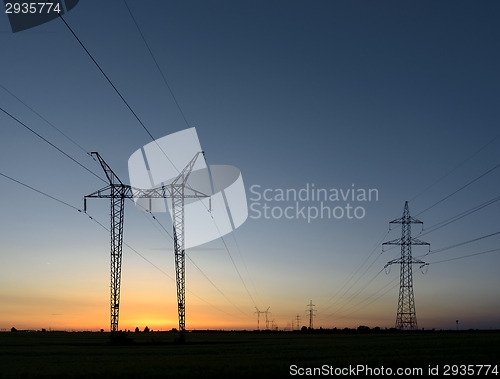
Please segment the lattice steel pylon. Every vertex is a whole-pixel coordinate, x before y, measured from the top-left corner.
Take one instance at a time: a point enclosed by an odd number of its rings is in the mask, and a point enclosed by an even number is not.
[[[401,254],[400,258],[395,259],[387,263],[384,268],[394,264],[400,264],[400,282],[398,306],[396,322],[396,329],[407,330],[418,330],[415,306],[413,287],[412,264],[428,265],[429,264],[412,257],[412,245],[431,245],[428,243],[411,237],[411,224],[423,224],[423,222],[410,216],[408,202],[406,200],[402,217],[390,222],[390,224],[401,224],[402,228],[401,238],[393,240],[383,243],[383,245],[401,245]]]
[[[96,151],[90,154],[96,157],[101,165],[109,182],[107,186],[84,197],[84,208],[86,213],[86,198],[111,198],[111,258],[110,313],[111,325],[110,330],[113,337],[118,331],[122,257],[124,210],[124,200],[128,198],[170,198],[172,202],[172,213],[176,278],[178,312],[180,335],[179,342],[185,342],[185,253],[184,230],[184,198],[204,198],[209,196],[188,186],[187,181],[197,159],[202,152],[198,152],[187,165],[171,183],[157,188],[147,189],[139,189],[123,183]]]
[[[179,342],[185,342],[185,245],[184,222],[184,200],[187,198],[205,198],[210,196],[189,187],[187,182],[198,157],[203,152],[198,152],[187,165],[170,184],[162,186],[164,198],[171,198],[172,202],[172,216],[174,240],[174,246],[176,277],[178,313],[180,335]]]
[[[310,308],[306,311],[309,313],[309,329],[312,330],[313,328],[313,324],[314,312],[316,312],[317,311],[312,308],[316,305],[312,304],[312,299],[308,305],[306,305]]]
[[[270,312],[269,311],[270,307],[269,307],[265,310],[267,311],[260,312],[265,314],[265,324],[266,322],[265,330],[269,330],[269,324],[268,315],[272,313]]]
[[[257,327],[258,325],[257,330],[261,331],[260,330],[260,314],[263,313],[264,313],[264,311],[260,311],[255,305],[256,312],[254,312],[254,314],[258,314],[257,315],[258,320]]]
[[[110,198],[111,208],[110,218],[111,220],[111,250],[110,255],[111,259],[110,266],[110,326],[111,336],[114,337],[118,331],[119,310],[122,258],[123,236],[124,210],[124,199],[132,197],[131,187],[123,183],[97,152],[92,152],[91,155],[96,157],[103,169],[108,180],[109,184],[105,187],[91,194],[84,197],[84,209],[86,213],[86,198]]]

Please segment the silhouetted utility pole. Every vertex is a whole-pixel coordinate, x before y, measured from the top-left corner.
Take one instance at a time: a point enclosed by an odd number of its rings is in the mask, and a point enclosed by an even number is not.
[[[174,240],[174,248],[176,275],[178,315],[180,332],[179,342],[185,342],[185,243],[184,220],[184,202],[186,198],[205,198],[209,196],[188,186],[187,182],[198,157],[203,152],[198,152],[187,165],[170,184],[162,186],[163,197],[172,199],[172,216]]]
[[[396,328],[406,330],[417,330],[418,326],[417,322],[413,289],[412,268],[412,264],[421,264],[423,266],[428,264],[412,257],[411,245],[429,245],[429,243],[411,237],[411,224],[424,224],[420,221],[410,216],[408,201],[405,202],[403,215],[401,218],[391,221],[390,224],[401,224],[402,228],[401,238],[386,242],[382,245],[401,245],[401,254],[400,258],[392,260],[385,265],[385,268],[393,264],[400,264],[400,283],[398,307],[396,322]]]
[[[257,314],[258,318],[258,326],[257,330],[260,330],[260,314],[265,312],[261,311],[255,306],[256,312],[253,313],[256,314]]]
[[[269,307],[265,310],[267,311],[261,312],[265,314],[266,326],[266,330],[269,330],[269,324],[268,315],[272,313],[268,311],[270,307]]]
[[[96,157],[104,171],[109,183],[107,186],[89,195],[84,197],[84,210],[86,213],[86,198],[109,198],[111,203],[111,250],[110,252],[111,259],[110,308],[110,326],[111,336],[114,337],[118,330],[120,292],[122,257],[123,235],[124,211],[124,199],[133,197],[131,187],[123,183],[97,152],[92,152],[91,155]]]
[[[316,312],[317,311],[312,308],[316,305],[312,304],[312,299],[308,305],[306,305],[310,308],[306,311],[309,313],[309,329],[313,329],[313,322],[314,312]]]

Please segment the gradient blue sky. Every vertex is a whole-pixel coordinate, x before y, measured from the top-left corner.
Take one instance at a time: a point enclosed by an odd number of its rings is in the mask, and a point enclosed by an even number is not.
[[[187,293],[187,328],[256,328],[255,306],[264,311],[268,306],[277,325],[284,329],[298,313],[304,320],[306,305],[312,299],[318,310],[315,327],[394,326],[398,292],[398,266],[375,277],[386,262],[398,256],[398,248],[383,252],[377,242],[398,238],[400,228],[386,235],[391,220],[401,216],[405,200],[410,200],[410,211],[428,227],[498,196],[500,178],[497,169],[426,212],[418,214],[500,163],[499,138],[427,191],[421,193],[499,135],[500,53],[498,49],[500,6],[497,2],[438,1],[401,2],[343,1],[140,1],[128,0],[129,5],[191,127],[196,127],[208,164],[229,164],[240,168],[249,198],[251,186],[300,190],[308,184],[322,189],[376,188],[380,199],[362,204],[367,214],[362,220],[249,219],[232,235],[224,239],[253,299],[247,294],[221,239],[187,253],[236,307],[223,297],[188,260],[186,287],[207,302]],[[0,328],[31,328],[92,329],[109,328],[109,234],[84,215],[0,177]],[[88,151],[98,151],[123,180],[128,182],[127,161],[132,152],[152,141],[59,19],[13,35],[6,15],[0,16],[1,84]],[[82,1],[64,17],[156,139],[187,128],[123,1]],[[426,276],[415,269],[414,286],[419,327],[453,329],[458,318],[461,328],[500,328],[499,251],[430,266]],[[82,197],[102,187],[103,183],[1,112],[0,171],[75,206],[83,207]],[[124,328],[148,325],[156,330],[177,327],[174,282],[127,247],[124,247],[120,325]],[[130,203],[126,208],[125,241],[169,275],[175,277],[171,243]],[[436,249],[499,231],[498,202],[421,238]],[[0,87],[0,106],[101,176],[100,166],[78,148]],[[499,248],[499,235],[426,257],[428,263]],[[89,214],[109,226],[109,201],[95,199],[88,204]],[[157,215],[165,227],[171,229],[168,215]],[[426,254],[426,247],[415,247],[414,256]],[[358,267],[373,250],[363,267],[352,277]],[[269,202],[269,206],[284,206],[292,204]],[[320,206],[315,201],[301,206]],[[415,237],[422,228],[414,225]]]

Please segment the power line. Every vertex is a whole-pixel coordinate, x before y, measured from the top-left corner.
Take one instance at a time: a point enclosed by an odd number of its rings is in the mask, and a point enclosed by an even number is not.
[[[328,300],[319,307],[321,309],[322,306],[327,304],[330,300],[333,300],[342,289],[350,282],[376,250],[383,240],[387,235],[390,231],[390,230],[386,231],[379,240],[379,242],[375,245],[371,251],[366,257],[363,262],[359,265],[355,271],[339,290],[337,290],[335,294]],[[358,279],[355,283],[344,292],[344,294],[348,292],[352,286],[356,284],[366,272],[374,263],[379,257],[378,256],[375,260],[368,268]],[[328,309],[337,303],[338,301],[326,308],[320,311],[322,311],[322,312]],[[341,296],[339,300],[343,297]]]
[[[494,167],[466,184],[455,191],[449,195],[440,200],[434,204],[430,206],[416,215],[417,216],[425,212],[449,198],[467,187],[475,182],[493,171],[499,167],[500,167],[500,163]]]
[[[29,109],[48,124],[51,126],[66,138],[92,158],[94,160],[95,160],[87,150],[63,132],[52,123],[45,118],[37,112],[31,107],[10,91],[2,85],[0,85],[3,89]],[[53,147],[62,152],[62,151],[47,140],[22,123],[21,124],[26,127],[35,134]],[[173,240],[173,238],[167,230],[160,224],[171,239]],[[96,174],[92,172],[98,178],[105,182],[105,180]],[[146,210],[146,208],[142,207],[139,203],[135,204]],[[155,216],[151,214],[153,218],[159,223]],[[148,221],[152,222],[146,215],[145,216],[148,220]],[[17,118],[16,121],[21,122]],[[63,152],[67,157],[68,155]],[[54,199],[58,201],[60,200]],[[156,225],[152,224],[156,227]],[[71,157],[68,158],[72,159]],[[133,201],[132,199],[129,200]]]
[[[245,269],[250,280],[252,286],[260,302],[263,303],[257,291],[251,276],[250,275],[242,254],[238,244],[235,236],[235,232],[234,231],[230,234],[232,234],[233,238],[240,256],[243,263]]]
[[[126,0],[123,1],[134,23],[144,42],[155,64],[163,79],[163,80],[167,87],[172,97],[176,104],[178,109],[184,120],[189,129],[190,126],[185,115],[180,106],[167,80],[157,61],[154,56],[154,55],[141,30],[133,14],[126,1]]]
[[[429,252],[422,256],[432,255],[443,251],[445,251],[454,248],[464,245],[474,242],[500,234],[500,231],[494,233],[480,237],[476,238],[466,241],[452,245],[437,249]]]
[[[60,13],[58,15],[63,22],[93,62],[120,98],[133,115],[150,137],[155,143],[175,169],[179,172],[177,168],[161,147],[157,142],[151,133],[135,112],[126,100],[121,94],[117,88],[112,82],[88,50],[69,25],[64,19]]]
[[[400,225],[393,227],[390,223],[388,231],[384,233],[364,260],[357,268],[351,276],[333,296],[328,300],[322,304],[322,306],[328,303],[329,301],[334,299],[337,295],[354,277],[364,265],[376,250],[386,236],[393,230],[399,227]],[[338,300],[326,308],[321,311],[322,312],[330,308],[341,300],[356,283],[365,275],[369,268],[371,268],[376,261],[380,258],[381,254],[392,249],[396,247],[392,247],[388,249],[383,249],[382,252],[370,265],[361,275],[352,286],[348,288]]]
[[[81,47],[82,47],[93,62],[114,90],[134,116],[148,134],[153,141],[154,138],[147,128],[140,119],[125,99],[121,94],[116,87],[109,78],[82,42],[72,29],[64,19],[60,13],[59,15],[60,19],[61,19],[68,29],[79,43]]]
[[[429,227],[429,231],[425,233],[420,233],[421,236],[432,232],[459,219],[464,217],[497,201],[500,200],[500,196],[459,215],[453,217],[433,226]],[[412,200],[417,198],[460,167],[500,137],[500,135],[498,135],[457,166],[452,170],[414,197]],[[499,165],[470,182],[458,190],[444,198],[430,207],[419,213],[420,214],[432,208],[453,195],[492,171],[500,165]],[[337,291],[333,297],[328,300],[325,304],[336,296],[349,282],[364,264],[373,252],[373,250],[356,271],[342,287],[341,289]],[[358,280],[367,272],[365,271]],[[389,248],[384,251],[388,251],[393,248]],[[352,286],[345,292],[346,294]],[[333,305],[339,301],[332,304]]]
[[[193,264],[202,274],[212,285],[219,292],[237,309],[244,314],[249,317],[251,316],[249,316],[238,307],[220,290],[210,279],[203,271],[193,260],[193,259],[186,254],[187,257]],[[173,238],[167,230],[159,220],[150,212],[147,213],[150,213],[152,217],[161,227],[167,234],[173,242]],[[133,201],[132,198],[131,201]],[[144,206],[143,209],[145,209]],[[226,248],[227,250],[227,245]],[[230,255],[229,251],[228,252]],[[233,263],[234,265],[234,260]]]
[[[432,251],[429,253],[422,255],[421,257],[432,254],[436,253],[456,247],[482,239],[490,237],[495,235],[500,234],[500,232],[496,232],[485,236],[479,237],[474,239],[450,246]],[[378,276],[382,273],[383,269],[375,275],[371,280],[358,290],[355,294],[351,295],[350,300],[339,309],[330,315],[324,316],[321,319],[329,318],[340,312],[342,309],[356,297]],[[434,262],[430,262],[429,265],[437,263],[447,262],[475,256],[495,252],[500,250],[500,248],[496,249],[490,250],[484,252],[466,255],[464,256],[447,259],[440,261]],[[393,282],[399,278],[394,278],[393,280],[361,302],[351,307],[346,310],[347,311],[356,307],[366,301],[389,285],[389,284]],[[349,316],[354,313],[366,307],[397,286],[398,284],[390,288],[380,296],[375,299],[361,308],[353,312],[343,316],[336,318],[343,318]]]
[[[186,256],[191,262],[200,272],[209,282],[218,292],[222,294],[223,297],[237,309],[248,317],[250,317],[231,301],[212,281],[205,273],[194,261],[191,257],[186,254]],[[150,213],[152,217],[160,226],[167,234],[168,236],[172,241],[169,242],[173,242],[173,238],[168,231],[160,221],[150,212],[147,213]],[[165,236],[157,226],[148,218],[148,219],[157,229],[161,233]],[[129,200],[133,201],[132,199]]]
[[[124,103],[134,116],[153,141],[163,153],[168,160],[177,171],[180,172],[161,147],[141,120],[115,86],[97,62],[90,53],[89,51],[64,19],[60,13],[59,16],[63,22],[87,54],[91,59],[102,74]],[[242,278],[237,268],[224,240],[221,235],[222,240],[238,273],[240,277],[247,292],[255,306],[255,303]],[[217,230],[218,228],[216,224]]]
[[[57,131],[67,139],[88,155],[91,155],[84,148],[72,139],[53,124],[46,119],[18,97],[2,85],[0,83],[0,87],[1,87],[7,92],[35,114],[43,120]]]
[[[170,279],[175,282],[175,279],[168,274],[140,253],[126,242],[122,242],[130,249],[151,265],[162,273]],[[187,291],[188,292],[204,302],[209,305],[221,312],[233,317],[238,317],[222,310],[214,305],[205,300],[190,290],[188,288]],[[101,223],[95,219],[91,216],[87,214],[88,215],[90,219],[94,221],[109,233],[111,231]],[[192,260],[191,261],[194,263]]]
[[[251,317],[243,311],[237,306],[220,290],[209,278],[188,255],[186,255],[187,257],[191,262],[200,272],[217,290],[221,295],[237,309],[246,316],[249,317]]]
[[[500,200],[500,197],[494,199],[480,205],[476,207],[471,210],[444,221],[429,228],[428,229],[436,228],[425,233],[421,232],[421,236],[436,230],[448,224],[466,216],[495,202],[496,201]],[[413,200],[425,192],[447,176],[457,169],[493,142],[500,137],[499,135],[473,154],[447,174],[412,199]],[[419,213],[420,214],[439,204],[441,202],[445,200],[474,182],[478,180],[482,177],[486,175],[495,169],[500,165],[498,165],[492,169],[470,182],[458,190],[436,203],[430,207]],[[364,264],[373,252],[373,250],[369,255],[363,262],[356,271],[342,287],[341,289],[337,291],[333,297],[328,300],[325,304],[336,296],[347,284],[354,276]],[[366,273],[366,269],[365,271],[358,280]],[[438,227],[435,227],[443,223],[446,223]],[[352,286],[344,293],[344,294],[348,292]],[[329,307],[325,309],[327,309],[337,303],[338,301]],[[376,276],[377,276],[381,273],[379,272]],[[389,248],[384,251],[390,250]],[[366,288],[366,284],[365,286],[362,288]],[[456,257],[452,259],[457,259]],[[374,277],[373,279],[369,282],[373,281]],[[387,290],[384,294],[388,292]],[[378,299],[377,297],[374,301]],[[332,316],[333,314],[329,315]]]
[[[383,293],[379,296],[371,301],[371,302],[356,310],[346,315],[336,318],[339,319],[344,318],[349,316],[363,309],[371,304],[377,300],[381,297],[389,292],[398,286],[398,282],[396,284]],[[373,296],[398,279],[398,277],[396,277],[387,284],[366,299],[354,306],[347,310],[352,309],[361,304],[368,299]]]
[[[43,117],[32,108],[24,102],[3,86],[0,84],[1,87],[43,120],[55,129],[74,144],[86,153],[90,155],[84,148]],[[29,130],[40,138],[84,168],[86,169],[100,179],[104,181],[101,177],[91,171],[49,141],[40,135],[6,111],[2,109],[0,109]],[[0,173],[3,176],[13,181],[37,192],[41,194],[81,212],[81,210],[69,204],[25,184],[14,179],[6,175]],[[171,279],[174,280],[171,277],[127,244],[125,243],[128,247],[156,268],[161,271]],[[218,291],[222,293],[218,287],[213,283],[197,265],[189,258],[196,267]],[[151,214],[153,218],[159,223],[171,239],[173,240],[173,238],[167,230],[163,226],[155,216]],[[96,220],[89,216],[93,220],[105,228],[108,232],[110,231]],[[234,305],[224,294],[223,295],[230,303]],[[145,217],[151,222],[152,222],[146,215]],[[241,311],[237,306],[236,308]]]
[[[163,153],[168,160],[179,173],[179,171],[167,155],[159,145],[150,132],[122,95],[117,88],[112,82],[88,50],[69,25],[64,19],[60,13],[59,16],[68,29],[72,34],[87,54],[91,59],[102,74],[118,95],[137,120]],[[226,249],[241,280],[246,290],[254,305],[256,305],[254,300],[249,291],[231,255],[224,239],[215,221],[212,217]],[[148,49],[150,50],[148,45]],[[178,104],[176,100],[177,106]]]
[[[494,249],[478,253],[466,255],[465,256],[457,257],[439,261],[434,262],[430,262],[429,265],[432,264],[442,263],[445,262],[457,260],[470,257],[481,255],[498,251],[500,251],[500,248],[496,248],[498,249]]]
[[[414,197],[410,200],[410,202],[414,200],[421,195],[451,174],[452,173],[464,164],[491,144],[500,137],[500,135],[497,135],[496,137],[491,140],[485,145],[475,152],[470,156],[458,165],[431,185]]]
[[[28,185],[9,176],[2,173],[0,173],[0,175],[14,182],[34,191],[40,194],[60,203],[80,212],[82,212],[82,210],[69,204],[46,193],[42,191]]]
[[[458,260],[466,258],[485,254],[500,251],[500,247],[496,249],[494,249],[478,253],[466,255],[464,256],[452,258],[440,261],[427,263],[428,265],[446,262],[451,261]],[[398,286],[398,283],[390,288],[385,292],[364,306],[360,308],[355,311],[341,317],[337,317],[338,319],[347,317],[357,312],[371,304],[387,293],[392,290]],[[352,309],[366,301],[373,296],[382,290],[390,284],[399,278],[396,277],[380,289],[361,302],[347,310]]]
[[[466,255],[460,257],[452,258],[440,261],[428,263],[428,265],[440,263],[457,260],[461,259],[480,255],[495,252],[500,251],[500,247],[496,249],[490,250],[478,253]],[[338,317],[338,319],[347,317],[363,309],[377,300],[384,295],[398,286],[398,283],[390,288],[382,294],[373,300],[369,303],[358,309],[344,316]],[[391,281],[376,292],[363,301],[359,303],[355,306],[350,308],[351,309],[362,303],[382,290],[390,284],[398,279],[397,277]]]
[[[428,265],[446,262],[477,256],[494,252],[500,251],[500,248],[490,250],[458,257],[446,259],[444,260],[433,262],[428,263]],[[346,315],[339,317],[335,317],[338,319],[347,317],[357,312],[371,304],[390,291],[398,286],[398,284],[396,284],[387,291],[382,294],[364,306]],[[358,306],[372,297],[382,290],[390,284],[399,278],[396,277],[380,289],[361,302],[347,309],[347,311],[354,308]],[[480,239],[495,235],[500,233],[499,232],[486,236],[480,237],[476,239],[469,241],[465,241],[468,243]],[[381,272],[379,272],[375,277],[371,279],[369,283],[368,283],[360,290],[356,296],[360,293],[360,291],[367,287],[367,284],[371,283]],[[328,318],[339,312],[342,308],[327,316],[320,319]],[[451,249],[451,247],[447,247],[447,249]]]
[[[1,176],[27,188],[44,196],[62,204],[83,214],[84,212],[80,209],[70,204],[59,199],[44,192],[11,177],[2,173],[0,173]],[[130,249],[139,256],[170,279],[174,281],[176,280],[173,278],[164,271],[127,243],[124,241],[123,243]],[[202,298],[190,290],[186,290],[190,293],[199,299],[221,312],[233,317],[237,317],[222,310]],[[89,214],[85,213],[88,216],[88,218],[96,223],[108,232],[110,232],[110,230],[100,222]]]
[[[376,250],[386,236],[393,230],[398,227],[391,228],[390,224],[388,231],[384,233],[368,255],[364,260],[358,267],[356,271],[351,276],[337,292],[326,302],[323,305],[328,303],[331,300],[336,297],[339,292],[349,283],[364,265]],[[350,287],[341,295],[339,299],[326,308],[321,310],[322,313],[336,304],[346,295],[349,291],[367,272],[374,264],[380,257],[383,253],[392,249],[392,248],[382,251],[375,259],[370,265]],[[374,277],[370,282],[373,281]],[[379,275],[378,273],[375,277]],[[363,288],[367,287],[365,285]]]
[[[101,180],[105,182],[106,181],[85,166],[72,157],[68,154],[52,143],[38,133],[18,119],[2,108],[0,106],[0,110],[14,120],[31,132],[37,136],[45,142],[57,150],[71,160],[96,177]]]
[[[339,302],[349,291],[367,272],[380,257],[382,253],[377,256],[377,257],[370,265],[362,274],[343,294],[339,299],[326,308],[321,311],[323,312],[330,308]],[[356,297],[358,293],[362,290],[378,276],[383,270],[383,269],[377,274],[376,274],[374,278],[373,278],[359,290],[345,300],[349,300],[348,302],[343,305],[341,309],[351,301],[352,301],[354,295],[354,297]]]
[[[381,269],[378,273],[363,286],[356,292],[348,298],[345,300],[348,300],[341,308],[330,314],[321,318],[322,319],[328,318],[339,312],[348,304],[353,300],[374,280],[385,270]]]
[[[233,265],[234,266],[241,281],[254,306],[256,306],[256,304],[244,281],[240,273],[226,243],[214,219],[212,215],[211,217],[214,222],[214,224],[219,233],[221,239],[230,258]]]
[[[231,254],[224,238],[219,228],[215,219],[211,213],[210,216],[216,228],[220,238],[222,241],[226,251],[227,252],[234,267],[244,287],[254,306],[256,308],[256,304],[244,280]],[[205,154],[203,154],[205,161],[207,167],[209,167],[208,163],[207,163]],[[202,202],[201,202],[207,211],[209,211],[208,207]],[[233,237],[236,242],[236,239],[233,232]],[[213,191],[213,185],[211,182],[212,188]],[[240,254],[241,256],[241,251]],[[247,272],[248,274],[248,269]]]
[[[467,241],[461,243],[438,249],[426,254],[420,257],[443,251],[482,239],[490,237],[495,235],[500,234],[500,232],[496,232],[485,236],[480,237]],[[350,302],[357,296],[380,274],[382,270],[374,276],[372,279],[353,295],[351,295],[349,302],[345,304],[339,309],[333,313],[327,316],[322,317],[321,319],[329,318],[339,312]],[[460,259],[472,256],[484,254],[491,252],[500,250],[500,249],[495,249],[480,253],[468,255],[462,257],[454,258],[432,263],[437,263],[446,262],[452,260]],[[379,292],[379,290],[368,298],[360,303],[348,309],[352,309],[367,300],[372,296]],[[355,283],[344,293],[344,294],[348,292],[352,287]],[[339,302],[337,301],[329,307],[325,309],[327,309]],[[480,205],[485,207],[488,202]],[[366,272],[371,266],[365,271],[362,276],[366,273]],[[359,281],[360,277],[356,282]],[[384,286],[381,290],[386,287]],[[393,281],[397,279],[396,277]],[[384,294],[388,292],[387,290]],[[366,304],[368,305],[372,303]],[[341,318],[346,316],[342,316]],[[388,251],[389,249],[385,250]]]
[[[418,236],[422,236],[433,232],[458,220],[476,212],[477,211],[486,207],[500,200],[500,196],[499,196],[470,209],[459,214],[442,221],[428,228],[424,228]]]
[[[237,309],[248,317],[250,317],[237,306],[219,289],[205,273],[194,261],[191,257],[186,254],[186,256],[191,262],[201,273],[210,283],[217,291],[221,293],[223,297]],[[173,237],[171,235],[161,222],[159,221],[157,217],[154,216],[151,212],[147,211],[166,233],[171,240],[170,242],[173,242]],[[148,218],[147,218],[156,228],[161,233],[165,236],[157,226]],[[145,208],[141,206],[144,210],[146,210]],[[129,200],[133,201],[132,199]],[[139,205],[138,202],[137,205]]]
[[[23,123],[19,120],[3,109],[0,109],[5,113],[25,127],[30,131],[72,160],[100,179],[104,181],[101,177],[91,171],[56,146]],[[50,125],[74,144],[86,153],[90,155],[85,149],[38,113],[28,105],[0,84],[1,87],[43,120]],[[49,195],[12,178],[6,175],[0,173],[3,176],[17,183],[35,191],[41,194],[81,212],[82,210]],[[135,251],[135,253],[139,255],[148,262],[173,280],[171,277],[127,244],[125,243],[130,249]],[[218,291],[222,293],[218,288],[189,257],[192,262]],[[151,216],[159,223],[171,239],[173,240],[173,238],[154,215]],[[101,225],[109,232],[110,231],[96,220],[89,216],[93,220]],[[152,222],[147,216],[145,217],[151,222]],[[234,305],[229,299],[227,300]],[[237,306],[236,308],[241,311]],[[228,298],[223,294],[224,297]]]

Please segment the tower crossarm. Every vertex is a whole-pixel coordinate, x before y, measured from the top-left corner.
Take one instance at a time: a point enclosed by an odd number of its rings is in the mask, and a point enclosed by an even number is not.
[[[122,184],[108,185],[84,197],[87,198],[115,198],[118,192],[120,197],[125,198],[171,198],[172,196],[171,191],[167,190],[169,186],[165,186],[149,189],[141,189]],[[211,196],[191,188],[192,187],[185,186],[185,191],[184,198],[205,198]]]
[[[133,196],[132,191],[130,186],[121,184],[117,185],[108,185],[84,197],[87,198],[111,198],[116,197],[116,192],[118,192],[122,198],[132,198]]]
[[[409,224],[409,223],[414,224],[423,224],[423,222],[413,217],[409,216],[405,217],[404,215],[403,217],[396,219],[390,222],[390,224],[400,224],[404,223]]]
[[[207,195],[199,191],[194,189],[187,185],[185,185],[185,190],[184,197],[187,198],[203,198],[210,197],[210,195]]]
[[[389,241],[383,243],[382,245],[398,245],[402,244],[402,238],[399,238]]]
[[[404,261],[400,258],[398,258],[385,263],[387,264],[383,267],[386,268],[393,264],[404,264],[402,263],[411,264],[418,264],[422,265],[419,267],[421,268],[426,265],[428,265],[430,264],[417,259],[413,259],[410,261]]]
[[[411,244],[414,245],[429,245],[430,247],[430,243],[420,240],[416,238],[411,238]]]
[[[405,245],[409,244],[414,245],[430,245],[430,243],[424,241],[414,238],[409,239],[410,243],[406,242],[406,239],[404,238],[398,238],[393,240],[385,242],[381,245]]]
[[[170,184],[150,189],[142,189],[134,187],[130,187],[130,195],[128,191],[126,197],[145,198],[171,198],[176,195],[173,190],[174,184]],[[184,198],[203,198],[210,197],[210,195],[207,195],[199,191],[195,190],[188,186],[185,186]]]

